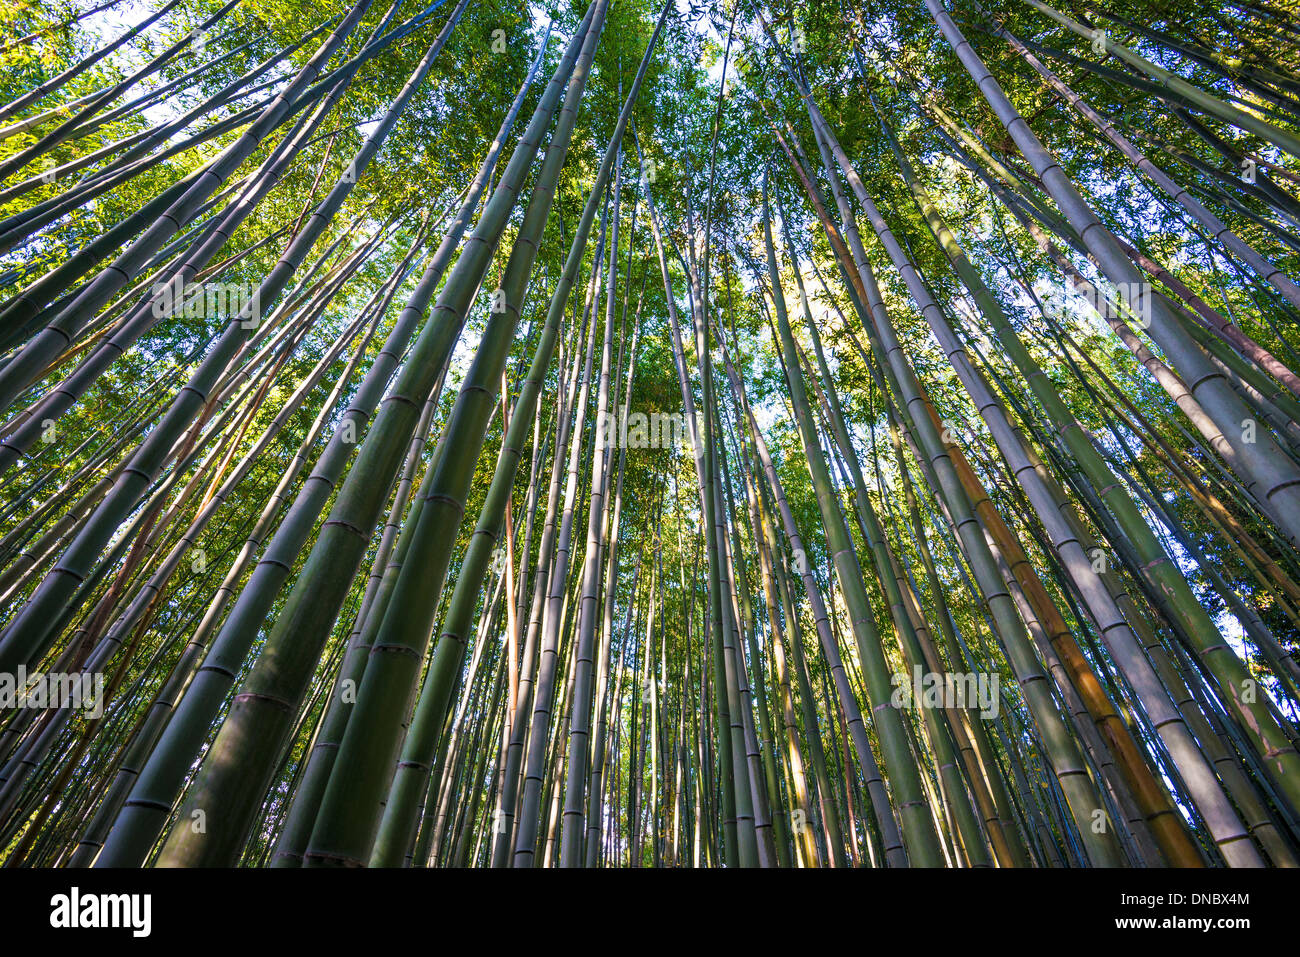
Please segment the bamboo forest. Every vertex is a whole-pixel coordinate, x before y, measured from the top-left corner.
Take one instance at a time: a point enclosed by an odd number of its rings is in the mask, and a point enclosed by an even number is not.
[[[3,868],[1288,868],[1300,865],[1300,1],[1281,0],[345,0],[11,0],[0,11],[0,859]]]

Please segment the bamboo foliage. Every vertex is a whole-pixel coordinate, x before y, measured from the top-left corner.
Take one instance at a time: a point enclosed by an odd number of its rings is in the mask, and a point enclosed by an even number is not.
[[[0,64],[0,852],[6,866],[547,867],[1293,867],[1300,858],[1300,124],[1300,35],[1280,7],[980,1],[679,5],[600,0],[548,9],[434,2],[322,9],[274,2],[169,0],[140,7],[27,5],[6,15]]]

